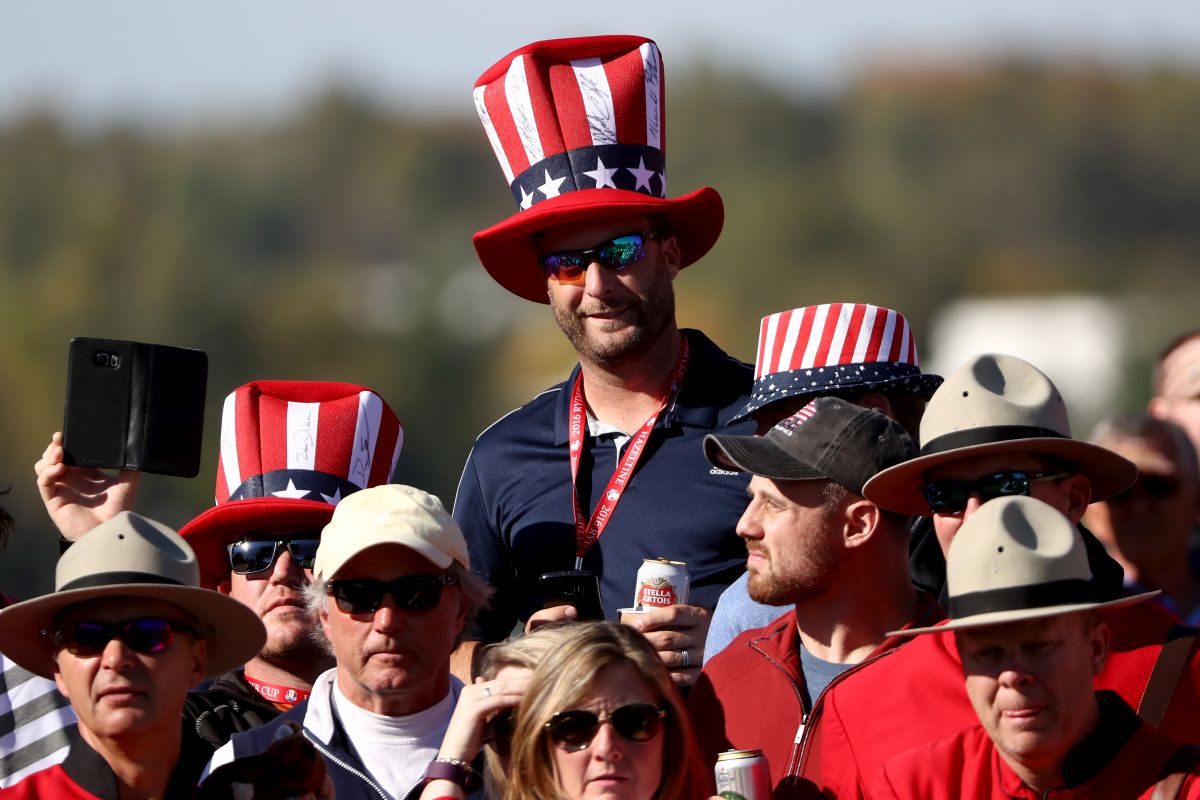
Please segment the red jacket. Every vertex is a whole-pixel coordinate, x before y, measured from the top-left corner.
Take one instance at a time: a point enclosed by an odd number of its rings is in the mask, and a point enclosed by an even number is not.
[[[978,722],[966,694],[962,669],[951,634],[927,634],[883,660],[846,676],[825,694],[823,715],[810,726],[813,755],[805,760],[801,776],[837,798],[864,798],[864,787],[876,779],[884,762],[896,755],[948,737]],[[1156,604],[1142,603],[1103,613],[1112,633],[1110,657],[1095,688],[1114,690],[1131,706],[1137,708],[1160,649],[1176,618]],[[1200,663],[1194,646],[1159,731],[1181,742],[1200,742]]]
[[[1180,771],[1186,774],[1176,798],[1200,799],[1200,777],[1194,757],[1184,768],[1166,763],[1181,745],[1141,724],[1132,709],[1112,693],[1101,693],[1101,722],[1096,731],[1068,755],[1063,767],[1065,787],[1040,794],[1026,786],[996,749],[983,727],[977,724],[949,738],[891,758],[884,765],[878,780],[869,789],[871,799],[974,800],[978,798],[1011,798],[1015,800],[1041,800],[1044,796],[1064,800],[1132,800],[1151,797],[1157,782],[1171,772]]]
[[[803,760],[808,757],[807,730],[820,714],[824,698],[833,687],[870,662],[890,653],[910,639],[894,637],[883,642],[862,662],[837,676],[814,702],[812,708],[804,708],[805,684],[800,659],[800,641],[795,610],[764,627],[744,632],[705,665],[689,697],[689,710],[701,752],[707,763],[715,764],[718,752],[731,749],[762,749],[767,759],[776,798],[812,796],[815,788],[798,780]],[[944,618],[944,613],[931,596],[923,593],[917,612],[905,627],[930,624]]]

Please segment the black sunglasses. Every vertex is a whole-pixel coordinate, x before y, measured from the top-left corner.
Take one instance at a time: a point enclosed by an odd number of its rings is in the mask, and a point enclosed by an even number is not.
[[[436,607],[440,601],[443,586],[457,584],[457,577],[449,574],[409,575],[386,581],[377,579],[345,579],[329,581],[326,585],[327,590],[334,598],[340,611],[349,614],[359,614],[372,613],[380,607],[385,595],[390,595],[398,609],[410,611],[424,611]]]
[[[274,564],[282,546],[286,548],[292,558],[301,568],[311,570],[315,562],[316,552],[320,542],[319,538],[300,538],[285,540],[244,538],[227,546],[230,566],[234,573],[244,575],[253,574],[270,569]]]
[[[655,738],[661,730],[662,720],[666,714],[666,710],[650,703],[641,702],[629,704],[616,708],[608,716],[602,716],[592,711],[580,709],[563,711],[554,715],[545,725],[552,742],[562,750],[578,751],[588,748],[604,722],[610,722],[616,732],[626,740],[636,743],[648,742]]]
[[[931,511],[936,514],[954,514],[964,511],[971,495],[977,493],[982,503],[1003,496],[1028,495],[1031,483],[1041,480],[1056,480],[1067,477],[1071,474],[1064,472],[1053,473],[1016,471],[1002,471],[973,480],[935,480],[926,482],[923,491]]]
[[[119,622],[104,622],[94,621],[78,622],[53,632],[53,643],[56,648],[64,648],[74,655],[84,657],[93,657],[101,654],[112,639],[117,638],[133,651],[142,654],[153,654],[161,652],[168,648],[173,640],[173,632],[187,633],[197,638],[201,638],[200,632],[184,623],[161,618],[146,617]]]
[[[541,263],[544,273],[560,282],[580,282],[591,262],[597,262],[603,267],[620,271],[644,258],[645,254],[644,241],[662,239],[661,234],[653,231],[644,231],[616,237],[592,248],[557,251],[541,256]]]

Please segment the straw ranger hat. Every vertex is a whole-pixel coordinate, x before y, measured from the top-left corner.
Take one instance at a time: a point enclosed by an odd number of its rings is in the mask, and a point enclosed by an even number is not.
[[[913,515],[929,515],[930,509],[923,493],[926,473],[935,466],[971,457],[997,453],[1043,454],[1068,461],[1092,483],[1092,502],[1108,498],[1129,487],[1137,479],[1137,466],[1107,448],[1072,438],[1066,403],[1052,381],[1034,366],[1015,356],[1000,354],[977,355],[948,378],[931,398],[923,416],[920,432],[920,456],[881,472],[865,484],[863,495],[888,510]]]
[[[252,609],[221,593],[200,587],[200,573],[195,554],[185,540],[167,526],[131,512],[124,512],[96,527],[69,548],[58,560],[54,592],[0,610],[0,637],[5,655],[29,671],[51,679],[54,673],[52,631],[55,618],[67,607],[103,598],[124,597],[155,599],[171,603],[192,616],[200,624],[207,646],[207,675],[213,677],[244,663],[258,654],[266,640],[266,630]]]
[[[966,520],[951,544],[947,558],[948,612],[951,621],[942,625],[897,631],[887,634],[906,636],[1016,622],[1096,609],[1114,608],[1143,601],[1161,594],[1157,590],[1109,601],[1102,601],[1103,591],[1094,581],[1083,539],[1075,526],[1061,513],[1042,501],[1025,496],[1009,496],[988,501]]]

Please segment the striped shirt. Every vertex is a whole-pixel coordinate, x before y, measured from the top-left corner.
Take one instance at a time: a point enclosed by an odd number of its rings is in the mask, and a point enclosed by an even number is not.
[[[0,654],[0,788],[9,786],[31,774],[62,762],[72,741],[78,737],[75,714],[53,681],[32,674]]]

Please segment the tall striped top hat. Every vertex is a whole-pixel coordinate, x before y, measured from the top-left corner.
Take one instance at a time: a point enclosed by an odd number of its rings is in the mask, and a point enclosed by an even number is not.
[[[730,422],[735,422],[774,402],[797,396],[880,389],[899,389],[929,397],[943,381],[940,376],[921,373],[915,339],[906,319],[896,311],[868,304],[833,303],[799,308],[770,315],[761,320],[754,381],[749,402]]]
[[[253,532],[267,533],[320,528],[328,523],[339,500],[362,488],[388,483],[404,440],[399,419],[378,394],[365,387],[347,383],[307,381],[255,381],[238,388],[224,400],[216,489],[216,504],[179,530],[196,552],[200,564],[203,584],[211,588],[230,575],[225,546]]]
[[[512,52],[483,73],[473,88],[476,108],[519,209],[516,214],[474,235],[474,243],[482,264],[499,284],[525,299],[547,303],[545,282],[538,265],[537,234],[549,227],[566,223],[639,215],[657,215],[664,218],[668,232],[677,238],[684,267],[702,257],[717,241],[723,222],[723,205],[717,192],[709,186],[672,200],[666,197],[665,92],[662,58],[654,41],[638,36],[597,36],[536,42]]]

